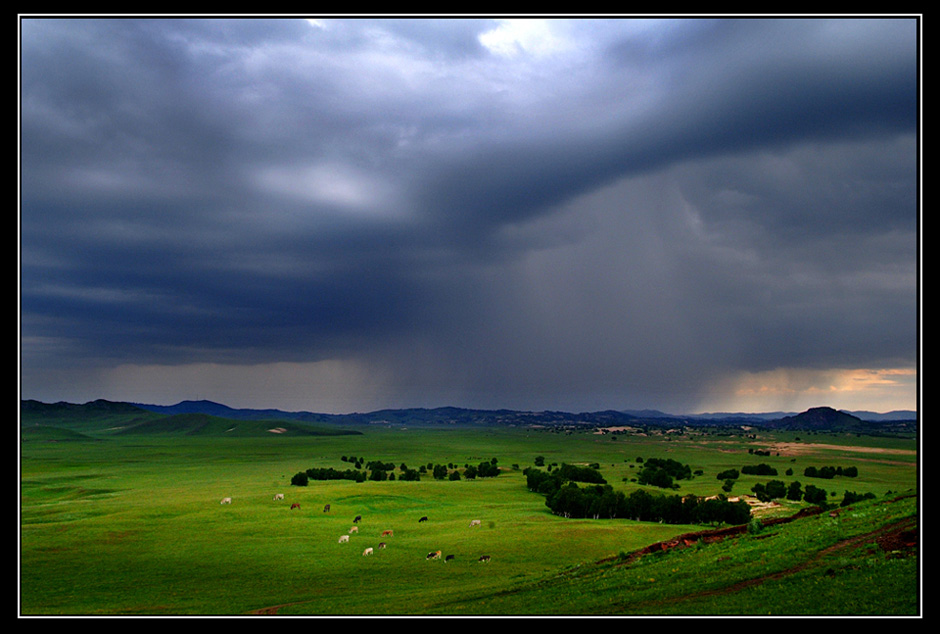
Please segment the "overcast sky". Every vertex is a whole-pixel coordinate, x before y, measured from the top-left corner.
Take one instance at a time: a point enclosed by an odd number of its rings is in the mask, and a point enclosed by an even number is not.
[[[20,337],[21,397],[82,403],[96,398],[158,404],[201,398],[231,405],[342,413],[392,407],[453,406],[578,411],[651,407],[671,412],[800,410],[815,406],[882,411],[916,408],[918,349],[918,19],[900,16],[888,19],[573,19],[569,20],[431,19],[20,19]]]

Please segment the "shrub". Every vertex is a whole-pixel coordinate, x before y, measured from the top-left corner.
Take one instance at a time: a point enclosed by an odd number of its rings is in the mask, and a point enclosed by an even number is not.
[[[792,481],[787,490],[786,499],[793,501],[798,501],[802,498],[803,494],[801,489],[801,485],[799,481]]]
[[[812,485],[807,485],[804,491],[803,498],[805,502],[812,504],[816,504],[825,506],[827,495],[826,491]]]

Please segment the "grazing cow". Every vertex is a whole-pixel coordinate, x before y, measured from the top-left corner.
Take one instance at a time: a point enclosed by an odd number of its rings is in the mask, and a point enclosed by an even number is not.
[[[478,560],[479,562],[484,563],[489,562],[490,560],[490,556],[488,555],[482,555]]]
[[[450,554],[445,557],[445,563],[454,559],[454,555],[452,554]]]
[[[439,559],[442,553],[439,549],[438,551],[433,551],[428,554],[426,558],[428,560],[435,559]]]
[[[358,527],[356,526],[354,526],[350,528],[349,532],[350,534],[354,533],[358,533]]]
[[[275,494],[273,499],[276,501],[279,500],[283,500],[284,498],[284,494],[280,493],[276,494]]]
[[[352,522],[357,523],[361,520],[361,515],[357,515]]]
[[[324,513],[326,513],[330,511],[330,504],[326,504],[323,510]]]
[[[389,536],[393,536],[393,531],[391,530],[383,530],[381,536],[384,537]]]
[[[338,540],[338,543],[347,543],[349,540],[349,535],[341,535]]]
[[[232,502],[232,498],[230,497],[226,497],[221,500],[220,504],[231,504]]]
[[[290,510],[299,509],[301,508],[300,504],[298,503],[292,503],[290,509]]]
[[[386,544],[385,542],[380,542],[378,545],[379,550],[380,549],[382,549],[386,548]]]
[[[479,526],[481,525],[481,520],[472,520],[470,523],[470,527]]]
[[[422,516],[418,521],[419,523],[428,521],[428,517],[426,516]]]
[[[363,552],[363,556],[372,555],[373,553],[373,548],[371,547],[367,547]]]

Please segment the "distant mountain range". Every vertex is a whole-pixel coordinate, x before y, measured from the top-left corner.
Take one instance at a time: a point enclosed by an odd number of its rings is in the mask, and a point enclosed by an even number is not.
[[[777,420],[798,414],[798,412],[785,412],[781,411],[757,413],[733,412],[724,412],[678,415],[670,414],[655,410],[644,409],[646,410],[625,410],[625,412],[641,418],[657,418],[711,420],[737,420],[768,421]],[[835,410],[854,416],[864,421],[869,422],[900,421],[912,421],[917,419],[917,412],[910,410],[898,410],[882,413],[860,410]]]
[[[581,426],[749,426],[787,430],[839,431],[873,433],[911,432],[916,430],[916,411],[900,411],[883,414],[842,411],[827,407],[813,408],[801,413],[774,412],[770,413],[713,413],[693,415],[674,415],[655,410],[610,410],[576,413],[557,411],[484,410],[453,407],[397,409],[387,409],[364,413],[330,414],[307,412],[289,412],[276,409],[240,409],[205,400],[185,401],[169,406],[134,403],[118,403],[99,400],[80,405],[65,403],[45,404],[31,399],[21,402],[22,422],[65,421],[88,417],[103,421],[131,421],[138,431],[166,428],[170,423],[191,426],[197,419],[202,429],[213,429],[219,424],[214,419],[233,421],[277,421],[308,425],[341,424],[374,424],[472,426],[506,425]],[[163,422],[154,423],[154,415]]]
[[[267,419],[300,420],[320,422],[358,421],[367,422],[410,420],[484,420],[529,419],[535,417],[548,420],[578,420],[586,422],[599,420],[644,421],[668,420],[675,421],[774,421],[796,416],[798,412],[732,413],[672,414],[653,409],[633,410],[605,410],[594,412],[575,413],[556,411],[531,412],[504,409],[487,410],[451,407],[425,408],[385,409],[367,413],[329,414],[305,412],[289,412],[276,409],[237,409],[207,400],[194,401],[183,401],[175,405],[167,406],[144,404],[133,404],[138,407],[154,412],[171,414],[196,412],[238,419]],[[884,413],[864,411],[835,410],[831,408],[815,408],[807,411],[822,410],[838,411],[866,422],[915,421],[917,417],[916,411],[900,410]]]

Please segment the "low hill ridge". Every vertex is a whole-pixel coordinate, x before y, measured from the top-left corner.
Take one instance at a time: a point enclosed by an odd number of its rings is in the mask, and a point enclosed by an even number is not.
[[[34,400],[22,400],[21,405],[21,422],[22,437],[30,439],[55,435],[55,430],[72,434],[60,434],[64,437],[75,438],[77,434],[116,435],[174,435],[227,437],[316,436],[361,434],[361,432],[336,425],[314,425],[306,423],[281,420],[277,418],[251,419],[236,419],[199,412],[171,413],[166,414],[150,411],[134,404],[97,400],[82,404],[59,403],[49,404]],[[214,411],[226,411],[225,406],[220,406]]]
[[[909,411],[910,419],[889,418],[885,414],[875,420],[864,420],[852,413],[824,406],[812,408],[798,414],[779,416],[768,414],[709,414],[686,416],[669,415],[655,410],[618,411],[614,410],[575,413],[559,411],[484,410],[455,407],[387,409],[364,413],[332,414],[305,412],[287,412],[275,409],[237,409],[208,400],[184,401],[172,406],[165,406],[97,400],[81,405],[65,403],[46,404],[33,400],[21,401],[22,421],[71,427],[91,418],[152,433],[162,425],[168,434],[166,416],[203,415],[230,421],[262,421],[298,424],[298,429],[290,428],[291,433],[300,433],[310,425],[319,425],[324,429],[373,424],[463,426],[522,426],[535,425],[575,427],[654,426],[749,426],[791,430],[871,433],[908,433],[916,430],[916,413]],[[221,424],[209,425],[205,419],[181,419],[171,424],[186,426],[180,421],[187,420],[191,428],[185,433],[197,433],[194,428],[200,426],[220,433]]]
[[[827,430],[836,429],[849,431],[866,427],[866,423],[857,416],[828,407],[817,407],[793,416],[788,416],[772,421],[771,425],[776,428],[798,430]]]
[[[351,430],[333,429],[327,430],[289,422],[272,421],[238,420],[199,413],[182,413],[158,418],[121,430],[119,434],[150,435],[224,436],[234,437],[256,436],[311,436],[360,433]]]

